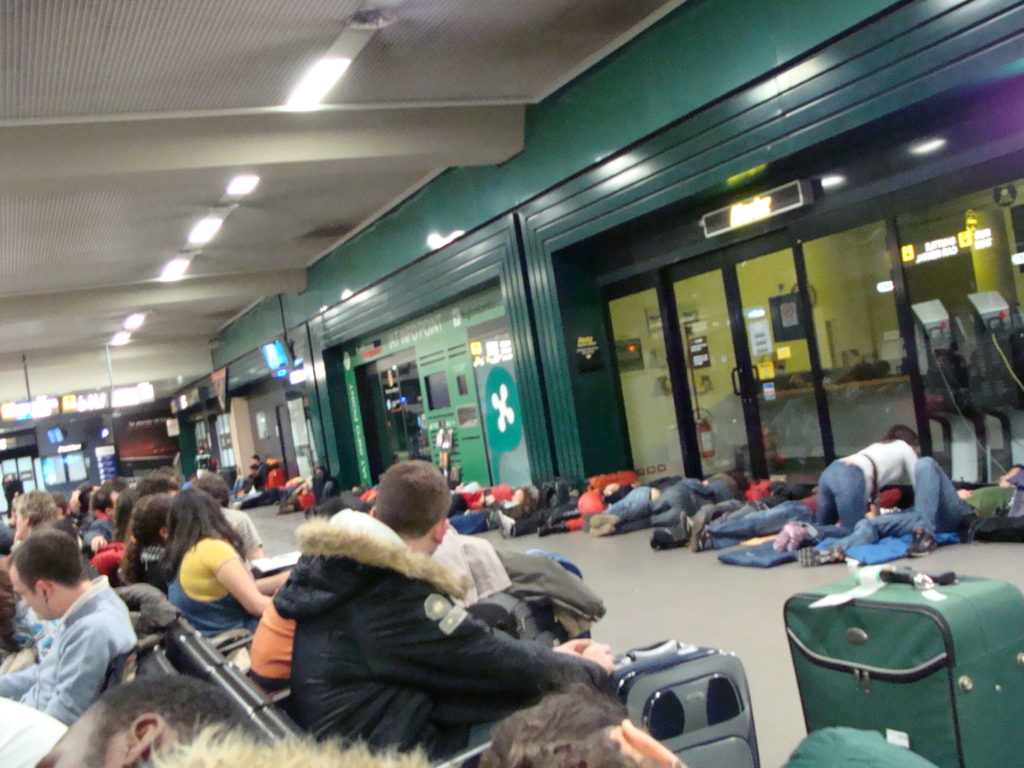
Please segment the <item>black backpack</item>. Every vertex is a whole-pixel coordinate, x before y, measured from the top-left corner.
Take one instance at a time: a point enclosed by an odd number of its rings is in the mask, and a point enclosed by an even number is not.
[[[549,509],[563,505],[569,502],[573,493],[574,489],[573,485],[567,480],[558,478],[542,483],[539,489],[539,502],[538,507],[541,509]]]
[[[972,527],[970,538],[984,541],[1024,543],[1024,517],[1011,517],[1002,515],[981,519]]]

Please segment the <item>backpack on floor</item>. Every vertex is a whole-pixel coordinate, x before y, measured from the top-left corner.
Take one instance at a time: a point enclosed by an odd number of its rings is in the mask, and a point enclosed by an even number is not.
[[[1011,542],[1015,543],[1024,542],[1024,517],[1011,517],[1003,515],[980,519],[971,529],[970,537],[977,540],[1000,542]]]
[[[539,489],[539,508],[544,509],[550,509],[568,503],[570,500],[574,489],[572,484],[567,480],[560,478],[554,478],[554,479],[543,483]]]

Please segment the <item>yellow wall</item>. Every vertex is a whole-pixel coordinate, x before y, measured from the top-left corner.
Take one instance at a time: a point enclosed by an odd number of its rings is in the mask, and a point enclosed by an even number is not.
[[[615,341],[639,340],[643,356],[643,368],[620,373],[620,381],[627,421],[634,466],[641,474],[653,476],[683,473],[682,457],[665,351],[664,337],[661,328],[660,312],[656,291],[650,289],[610,302],[609,307]]]

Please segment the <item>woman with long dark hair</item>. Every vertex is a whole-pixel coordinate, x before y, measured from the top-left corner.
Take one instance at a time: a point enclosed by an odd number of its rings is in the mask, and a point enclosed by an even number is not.
[[[164,560],[170,579],[168,593],[169,599],[202,634],[212,636],[231,629],[255,627],[258,619],[270,602],[270,598],[262,593],[244,563],[243,545],[238,535],[225,518],[215,500],[203,491],[189,489],[178,494],[171,503],[168,530],[167,549]]]
[[[166,594],[168,590],[168,578],[163,562],[166,551],[166,543],[171,502],[171,496],[163,493],[145,495],[138,499],[132,510],[126,538],[126,546],[120,569],[120,578],[124,584],[146,583],[156,587]]]

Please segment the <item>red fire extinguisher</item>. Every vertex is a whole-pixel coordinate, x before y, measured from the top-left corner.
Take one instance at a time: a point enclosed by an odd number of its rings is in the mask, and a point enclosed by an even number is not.
[[[699,409],[695,413],[699,445],[702,458],[709,459],[715,457],[715,451],[713,433],[713,429],[710,417]]]

